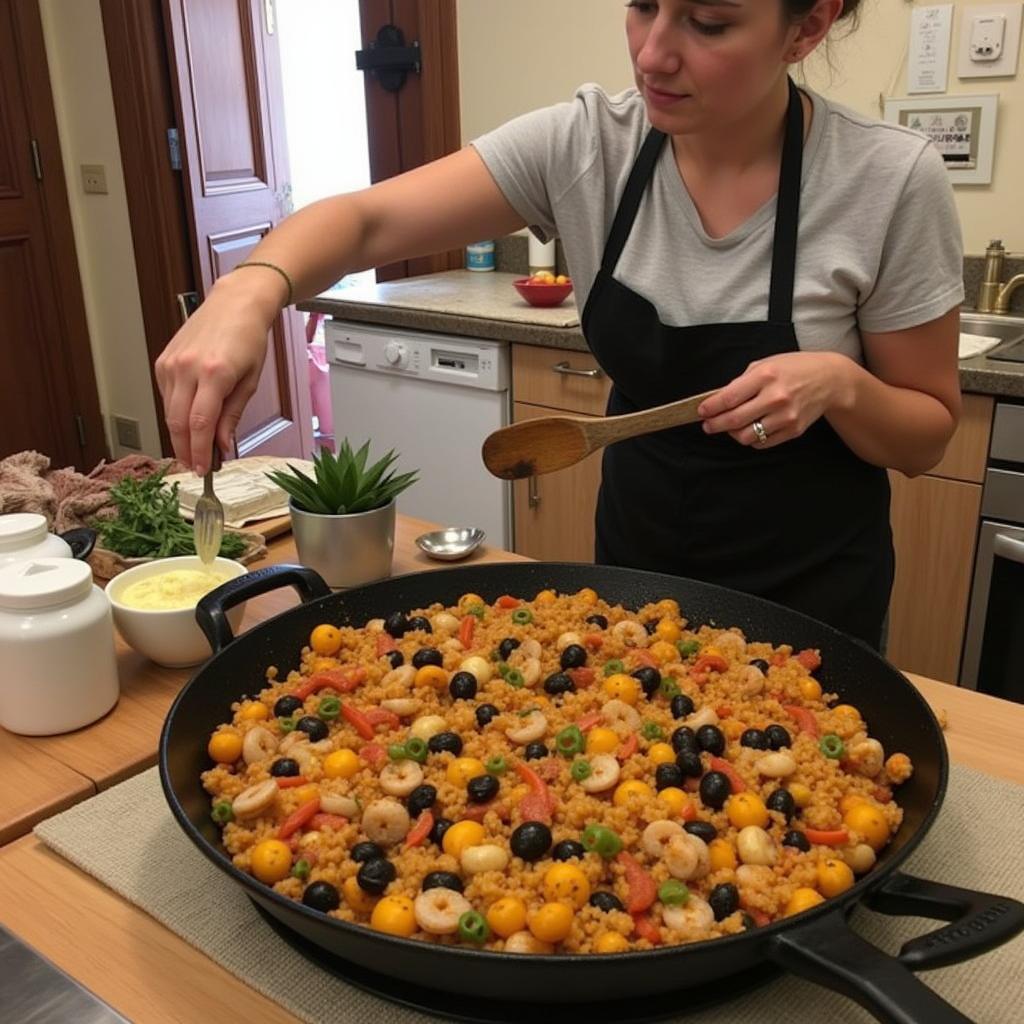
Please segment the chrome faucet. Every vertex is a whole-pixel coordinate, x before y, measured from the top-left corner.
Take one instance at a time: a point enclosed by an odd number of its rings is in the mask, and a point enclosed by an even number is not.
[[[987,248],[983,280],[979,292],[977,304],[978,311],[984,313],[1005,314],[1009,313],[1009,302],[1017,288],[1024,286],[1024,273],[1016,275],[1003,285],[1001,281],[1006,253],[1001,240],[992,240]]]

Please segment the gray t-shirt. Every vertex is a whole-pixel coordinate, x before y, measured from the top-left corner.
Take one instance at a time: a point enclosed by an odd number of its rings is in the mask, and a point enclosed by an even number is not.
[[[801,350],[839,351],[863,363],[859,331],[880,332],[910,328],[936,318],[963,301],[962,240],[951,187],[940,155],[924,136],[894,124],[870,120],[805,89],[813,102],[813,120],[804,150],[794,309],[796,331]],[[642,98],[635,88],[610,97],[600,86],[589,84],[578,89],[573,101],[523,115],[472,142],[509,202],[543,240],[556,235],[562,239],[581,314],[597,273],[610,226],[628,176],[649,127]],[[709,237],[679,173],[671,146],[665,146],[614,275],[617,280],[654,303],[664,324],[678,326],[766,320],[776,200],[774,196],[740,226],[721,239]]]

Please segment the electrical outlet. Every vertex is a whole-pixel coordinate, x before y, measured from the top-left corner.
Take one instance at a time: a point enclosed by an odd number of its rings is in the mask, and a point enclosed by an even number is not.
[[[117,441],[119,447],[138,451],[142,451],[140,425],[139,421],[131,418],[116,415],[112,417]]]
[[[82,164],[81,170],[83,189],[85,193],[94,194],[108,194],[105,166],[101,165],[90,165]]]
[[[1023,4],[1019,0],[1015,3],[964,6],[961,11],[957,49],[958,50],[958,78],[1007,77],[1016,75],[1020,48]]]

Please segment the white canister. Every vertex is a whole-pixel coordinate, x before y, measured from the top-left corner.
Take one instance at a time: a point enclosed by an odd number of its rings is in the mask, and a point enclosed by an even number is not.
[[[48,521],[43,515],[28,513],[0,514],[0,567],[33,558],[72,558],[72,550],[65,540],[49,532]]]
[[[119,689],[111,608],[104,592],[94,585],[89,565],[71,558],[37,558],[0,568],[0,657],[4,669],[0,681],[0,725],[13,732],[28,735],[49,735],[66,732],[88,725],[104,715],[118,701]]]
[[[554,274],[556,270],[556,242],[552,240],[546,243],[542,242],[531,232],[529,236],[528,249],[528,268],[531,275],[544,270]]]

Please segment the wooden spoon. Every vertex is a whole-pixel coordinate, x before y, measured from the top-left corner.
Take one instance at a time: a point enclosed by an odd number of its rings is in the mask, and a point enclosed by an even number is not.
[[[695,422],[700,419],[696,409],[718,390],[714,390],[636,413],[610,417],[556,416],[534,419],[518,423],[494,432],[485,440],[482,451],[483,460],[488,470],[499,478],[513,480],[549,473],[575,464],[593,452],[611,443],[633,437]]]

